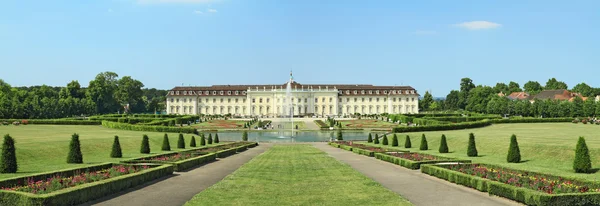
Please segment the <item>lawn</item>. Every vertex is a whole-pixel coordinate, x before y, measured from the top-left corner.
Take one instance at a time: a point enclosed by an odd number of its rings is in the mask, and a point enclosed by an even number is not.
[[[51,125],[24,125],[20,126],[0,126],[0,135],[10,134],[15,140],[18,165],[18,173],[14,174],[0,174],[0,179],[18,176],[24,176],[30,174],[84,166],[88,164],[94,164],[106,162],[119,162],[120,160],[144,156],[139,152],[143,134],[147,134],[149,138],[151,150],[151,154],[155,154],[162,153],[161,149],[164,133],[131,131],[110,129],[99,126]],[[79,134],[83,156],[84,164],[66,164],[69,143],[74,132]],[[109,157],[113,141],[114,135],[118,135],[123,154],[123,158],[111,158]],[[168,133],[172,151],[178,151],[177,146],[178,133]],[[189,142],[191,138],[192,134],[185,134],[186,148],[189,148]],[[197,145],[199,145],[199,137],[196,137]]]
[[[243,129],[244,125],[247,121],[239,120],[211,120],[204,122],[200,123],[191,125],[191,126],[200,130],[209,130],[228,129]]]
[[[392,128],[397,127],[400,125],[389,122],[379,120],[375,119],[359,119],[357,120],[340,120],[340,121],[344,128],[360,128],[364,129],[369,128]]]
[[[344,164],[330,157],[325,153],[309,145],[275,145],[271,149],[247,163],[223,180],[195,196],[185,205],[411,205],[408,201]]]
[[[584,136],[589,149],[592,160],[592,166],[596,168],[600,167],[600,126],[568,123],[532,123],[530,124],[498,124],[482,128],[463,130],[428,132],[406,133],[397,133],[400,147],[404,148],[405,135],[410,135],[412,144],[412,151],[422,152],[437,155],[465,159],[470,159],[475,162],[495,164],[515,168],[572,177],[582,178],[590,180],[600,180],[600,172],[593,174],[577,174],[573,172],[572,167],[578,136]],[[511,134],[517,135],[518,142],[523,163],[507,163],[506,159],[510,141]],[[467,150],[468,136],[471,132],[475,134],[476,143],[479,157],[468,158],[466,154]],[[446,135],[450,153],[444,154],[438,153],[441,134]],[[429,151],[419,151],[421,134],[425,134],[428,141]],[[388,135],[391,145],[392,136]]]

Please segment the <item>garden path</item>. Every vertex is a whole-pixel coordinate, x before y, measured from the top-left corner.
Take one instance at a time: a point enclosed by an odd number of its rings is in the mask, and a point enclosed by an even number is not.
[[[338,160],[349,165],[356,170],[378,182],[385,187],[397,193],[408,200],[415,205],[484,205],[488,206],[503,205],[521,205],[519,203],[495,196],[490,196],[486,193],[480,192],[476,190],[448,182],[422,173],[418,170],[412,170],[393,164],[362,155],[357,154],[344,150],[332,147],[325,143],[314,143],[313,145]]]
[[[184,204],[195,195],[220,181],[256,156],[268,150],[273,145],[266,143],[261,143],[260,145],[238,154],[230,156],[188,171],[174,173],[174,175],[151,182],[145,184],[110,196],[86,203],[81,205],[125,205],[132,206],[136,205],[153,206],[180,206]]]

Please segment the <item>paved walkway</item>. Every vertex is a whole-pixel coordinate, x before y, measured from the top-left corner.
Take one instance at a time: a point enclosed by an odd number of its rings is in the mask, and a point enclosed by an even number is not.
[[[314,143],[314,146],[324,151],[336,159],[349,165],[353,168],[383,185],[385,187],[399,194],[415,205],[423,205],[427,206],[434,205],[483,205],[487,206],[506,205],[521,205],[519,203],[495,196],[490,196],[486,193],[480,192],[476,190],[459,185],[454,184],[422,173],[418,170],[412,170],[393,164],[362,155],[355,154],[351,152],[330,146],[325,143]]]
[[[262,143],[260,146],[252,148],[244,152],[233,155],[185,172],[178,172],[171,176],[136,187],[123,192],[119,193],[97,200],[83,204],[84,205],[120,205],[135,206],[139,205],[148,206],[180,206],[184,204],[198,193],[220,181],[225,177],[256,156],[262,153],[273,145]]]

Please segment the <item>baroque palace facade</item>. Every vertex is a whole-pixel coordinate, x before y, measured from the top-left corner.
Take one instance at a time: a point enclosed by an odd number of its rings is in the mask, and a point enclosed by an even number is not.
[[[364,114],[377,114],[386,113],[395,114],[418,113],[418,99],[419,95],[415,89],[409,86],[386,86],[360,85],[303,85],[290,78],[289,82],[279,85],[221,85],[190,87],[176,87],[169,91],[167,97],[166,109],[168,114],[221,115],[230,114],[234,116],[245,117],[253,116],[270,117],[288,116],[293,109],[294,116],[345,116],[357,113]],[[288,84],[290,96],[288,96]],[[287,107],[293,108],[288,111]]]

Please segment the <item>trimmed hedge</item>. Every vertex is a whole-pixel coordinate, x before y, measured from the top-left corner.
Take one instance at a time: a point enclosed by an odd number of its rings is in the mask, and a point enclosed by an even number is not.
[[[48,194],[34,194],[23,192],[0,190],[0,205],[40,205],[75,205],[83,203],[125,190],[126,189],[169,175],[173,173],[173,167],[170,165],[163,165],[147,169],[136,173],[124,175],[100,181],[84,184],[69,188],[62,189]],[[57,176],[70,176],[77,175],[83,171],[94,171],[109,168],[116,164],[108,163],[106,164],[96,165],[87,167],[65,170],[29,176],[7,179],[0,182],[1,187],[10,187],[22,183],[26,183],[28,179],[38,180],[45,179]]]
[[[423,165],[421,169],[423,173],[461,185],[473,188],[483,192],[488,192],[489,194],[507,198],[529,205],[546,205],[553,206],[576,205],[600,205],[600,192],[573,193],[553,194],[549,194],[525,188],[518,187],[487,179],[447,169],[442,165]],[[531,175],[539,174],[541,173],[530,172]],[[598,184],[594,182],[588,182],[591,184]]]
[[[322,129],[328,129],[330,128],[329,125],[328,125],[321,120],[314,120],[314,123]]]
[[[572,122],[574,118],[516,118],[512,119],[495,119],[489,120],[490,122],[495,124],[508,123],[543,123],[562,122]]]
[[[415,170],[420,168],[422,164],[428,164],[445,163],[450,162],[467,163],[471,163],[471,160],[462,160],[450,158],[443,157],[439,157],[445,159],[440,160],[414,161],[410,160],[393,156],[382,153],[375,153],[375,158],[392,163],[411,169]]]
[[[375,153],[374,151],[371,151],[358,148],[352,148],[352,152],[356,153],[357,154],[366,155],[364,156],[374,157]]]
[[[216,154],[214,153],[208,153],[199,156],[174,162],[165,161],[143,160],[141,158],[130,160],[122,161],[122,163],[147,163],[166,164],[173,165],[173,169],[177,172],[186,170],[187,169],[195,167],[206,163],[211,162],[216,160]],[[166,154],[162,154],[162,156],[176,154],[178,153],[168,153]],[[185,152],[181,153],[179,154],[185,154],[183,153]],[[147,158],[149,157],[144,157]]]
[[[105,127],[109,128],[126,130],[139,131],[163,132],[174,133],[191,133],[193,134],[197,132],[195,128],[187,127],[179,127],[159,126],[139,125],[135,125],[124,123],[113,122],[107,121],[102,121],[102,126]]]
[[[89,120],[82,120],[62,119],[27,119],[27,124],[51,125],[101,125],[102,123],[101,121]],[[22,123],[22,119],[0,119],[0,122],[7,122],[11,123],[17,121]]]
[[[398,127],[393,129],[393,132],[397,133],[408,132],[434,131],[445,130],[458,130],[463,129],[478,128],[488,126],[492,123],[488,120],[482,120],[484,121],[472,122],[468,122],[452,124],[424,126]]]
[[[424,119],[435,120],[445,122],[452,122],[456,123],[463,122],[468,122],[479,121],[487,119],[493,120],[491,119],[499,119],[503,118],[499,115],[485,115],[483,116],[470,116],[464,117],[460,116],[440,117],[424,117]]]

